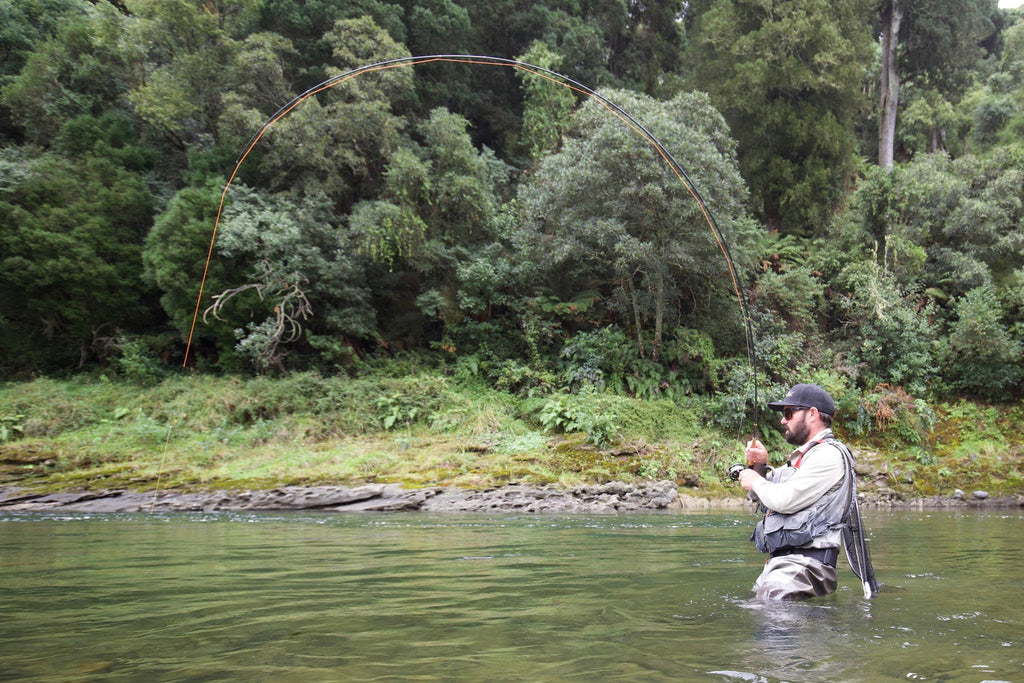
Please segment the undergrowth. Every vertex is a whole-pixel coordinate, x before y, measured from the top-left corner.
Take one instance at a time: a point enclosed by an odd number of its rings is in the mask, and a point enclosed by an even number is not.
[[[0,483],[43,488],[250,488],[302,483],[395,482],[410,486],[450,485],[479,488],[510,483],[577,485],[609,481],[670,480],[700,496],[739,495],[724,473],[730,464],[741,460],[746,433],[724,433],[712,413],[717,403],[691,397],[638,399],[592,389],[533,397],[508,394],[473,380],[420,371],[412,374],[351,378],[302,373],[276,379],[185,375],[167,377],[156,385],[83,377],[62,381],[47,379],[0,385]],[[932,495],[958,488],[986,488],[996,495],[1022,491],[1020,406],[989,407],[967,402],[929,406],[894,388],[881,386],[855,400],[844,395],[836,429],[868,463],[876,484],[905,495]],[[782,460],[788,448],[775,428],[776,413],[766,414],[762,438]]]

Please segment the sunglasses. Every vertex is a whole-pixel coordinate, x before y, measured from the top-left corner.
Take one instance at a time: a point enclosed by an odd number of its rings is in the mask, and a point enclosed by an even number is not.
[[[808,407],[800,406],[787,406],[782,409],[782,415],[787,421],[791,419],[798,412],[808,410],[810,409]]]

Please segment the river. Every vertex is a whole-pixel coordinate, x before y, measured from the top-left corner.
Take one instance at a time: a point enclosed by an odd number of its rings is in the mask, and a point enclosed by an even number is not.
[[[636,514],[580,516],[431,514],[144,514],[132,515],[9,513],[0,515],[0,681],[581,681],[1024,681],[1024,617],[1018,592],[1024,583],[1024,515],[1020,512],[863,511],[882,592],[868,602],[843,557],[839,564],[840,588],[834,595],[809,602],[766,605],[750,599],[749,589],[764,560],[747,541],[754,519],[744,512]]]

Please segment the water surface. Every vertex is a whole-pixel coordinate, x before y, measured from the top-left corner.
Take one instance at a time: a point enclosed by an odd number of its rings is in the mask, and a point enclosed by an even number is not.
[[[601,681],[1023,681],[1024,622],[1017,595],[1024,578],[1023,515],[1013,512],[866,512],[864,516],[883,593],[867,602],[843,557],[837,594],[811,602],[767,605],[751,600],[749,589],[764,559],[747,541],[754,519],[745,513],[568,516],[381,514],[314,514],[0,515],[0,681],[375,681],[380,680]]]

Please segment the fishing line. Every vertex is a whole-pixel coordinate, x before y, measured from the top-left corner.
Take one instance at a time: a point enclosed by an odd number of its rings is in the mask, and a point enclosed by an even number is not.
[[[243,163],[271,126],[287,115],[308,98],[366,73],[436,62],[446,62],[485,66],[499,66],[519,69],[591,98],[596,101],[649,143],[683,184],[700,209],[701,213],[726,261],[733,287],[742,313],[747,354],[751,369],[753,392],[753,430],[755,438],[758,433],[759,409],[756,354],[751,320],[745,295],[727,243],[716,219],[699,191],[685,170],[662,143],[636,119],[612,101],[590,88],[568,77],[543,67],[500,57],[469,55],[426,55],[402,57],[369,64],[329,78],[303,92],[279,108],[252,136],[236,162],[221,194],[189,333],[183,366],[187,365],[226,196]]]
[[[168,446],[173,426],[169,421],[158,467],[157,479],[152,501],[150,507],[150,514],[155,510],[155,506],[160,492],[163,469],[167,454]]]

